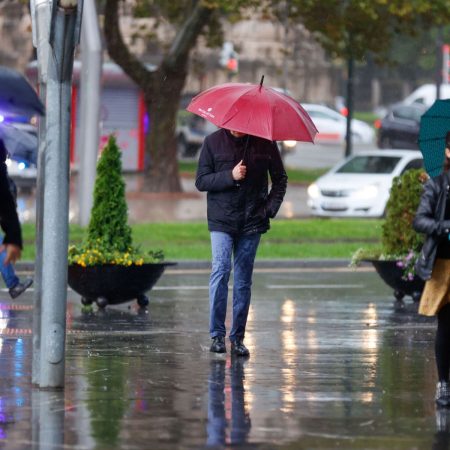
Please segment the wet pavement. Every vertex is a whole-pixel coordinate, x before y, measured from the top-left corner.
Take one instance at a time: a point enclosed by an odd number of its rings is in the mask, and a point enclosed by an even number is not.
[[[245,342],[251,351],[249,360],[209,353],[208,320],[208,270],[184,266],[168,269],[151,292],[148,311],[139,310],[134,303],[126,303],[89,314],[82,314],[78,296],[70,290],[68,299],[66,385],[64,392],[41,391],[31,386],[31,292],[12,303],[3,289],[0,294],[0,449],[202,449],[206,448],[311,449],[447,449],[450,441],[450,416],[435,411],[433,398],[436,378],[433,353],[434,321],[417,316],[412,300],[403,311],[394,311],[392,293],[369,267],[354,272],[344,267],[275,266],[259,267],[255,273],[253,296]]]

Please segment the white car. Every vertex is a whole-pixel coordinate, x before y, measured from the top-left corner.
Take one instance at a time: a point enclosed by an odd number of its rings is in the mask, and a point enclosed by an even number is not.
[[[318,104],[302,103],[302,106],[308,113],[319,131],[315,139],[315,144],[327,144],[340,145],[345,142],[347,122],[347,118],[338,112],[326,106]],[[351,127],[353,143],[358,144],[373,144],[375,140],[375,131],[369,124],[357,119],[352,119]]]
[[[342,161],[308,187],[308,205],[313,215],[332,217],[380,217],[384,215],[387,202],[394,177],[400,175],[409,169],[423,168],[423,158],[420,151],[402,150],[389,150],[380,150],[366,151],[351,156]]]

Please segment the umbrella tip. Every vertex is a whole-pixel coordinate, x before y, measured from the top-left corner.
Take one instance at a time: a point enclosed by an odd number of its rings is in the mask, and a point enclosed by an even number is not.
[[[263,84],[264,79],[264,75],[262,75],[260,83],[260,90]]]

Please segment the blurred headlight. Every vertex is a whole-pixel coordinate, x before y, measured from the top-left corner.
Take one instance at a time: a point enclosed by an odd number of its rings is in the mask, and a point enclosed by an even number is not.
[[[320,190],[317,184],[313,183],[308,187],[307,192],[310,198],[314,199],[318,198],[320,194]]]
[[[18,169],[20,170],[24,170],[26,168],[26,164],[24,162],[20,162],[19,164],[18,162]]]
[[[284,141],[283,142],[284,146],[288,148],[294,148],[296,146],[297,142],[298,141],[286,140]]]
[[[367,185],[355,192],[354,196],[355,198],[364,199],[372,199],[377,197],[379,191],[379,187],[376,185]]]
[[[8,168],[11,164],[11,159],[9,158],[7,158],[5,162],[6,166],[8,166]]]

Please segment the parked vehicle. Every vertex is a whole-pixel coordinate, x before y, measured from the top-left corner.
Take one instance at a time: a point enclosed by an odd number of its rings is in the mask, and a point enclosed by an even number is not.
[[[176,130],[178,154],[179,158],[196,158],[203,142],[204,138],[208,135],[217,130],[216,126],[210,122],[198,116],[184,111],[180,111],[178,119],[178,124]],[[295,141],[287,140],[278,142],[279,149],[283,158],[287,154],[295,150],[297,142]]]
[[[7,158],[6,163],[9,175],[16,185],[21,191],[29,191],[35,187],[37,179],[37,169],[36,162],[38,149],[36,145],[36,148],[25,152],[21,151]],[[15,121],[15,118],[7,118],[6,122],[18,129],[37,137],[37,127],[29,122],[19,121]]]
[[[176,129],[178,152],[179,158],[191,158],[196,157],[205,137],[209,134],[217,130],[216,126],[210,122],[198,116],[188,113],[181,115],[180,113],[179,122]]]
[[[308,187],[308,205],[313,215],[333,217],[380,217],[384,215],[393,179],[407,170],[421,168],[423,167],[423,160],[421,152],[408,150],[372,150],[353,155],[345,159],[319,178]]]
[[[418,104],[422,104],[429,107],[433,104],[436,99],[436,84],[424,84],[416,89],[401,102],[406,105]],[[443,99],[450,98],[450,84],[441,84],[440,89],[440,98]]]
[[[315,143],[322,144],[326,144],[341,145],[345,142],[347,125],[347,118],[338,112],[324,105],[306,103],[302,103],[303,108],[307,111],[319,131],[315,139]],[[373,144],[375,139],[375,133],[373,128],[365,122],[357,119],[353,119],[351,125],[353,143],[358,144]]]
[[[379,148],[391,148],[418,149],[418,139],[420,123],[420,119],[422,115],[428,108],[422,104],[412,104],[408,105],[399,103],[392,106],[388,111],[385,117],[381,120],[378,131],[377,143]]]

